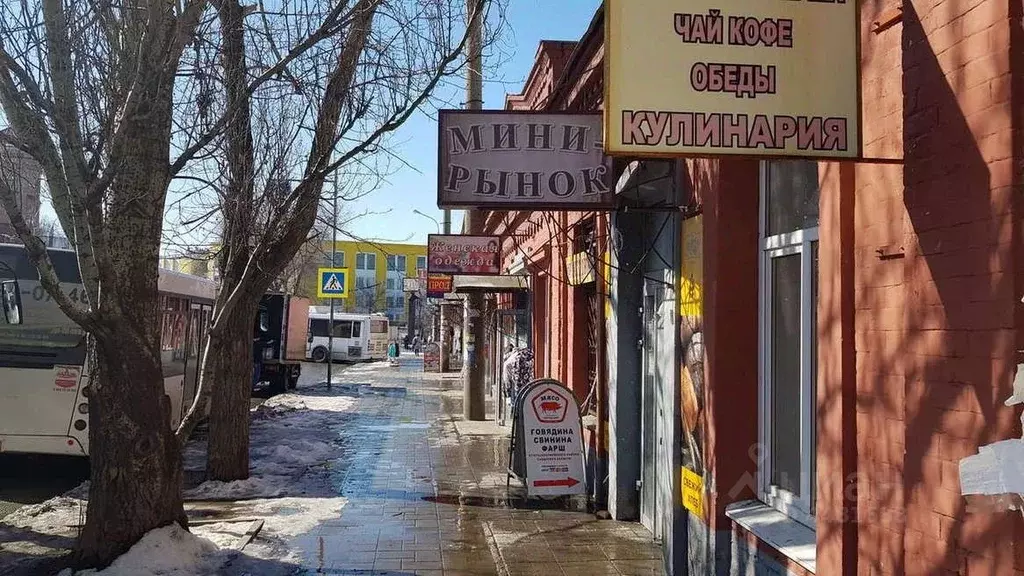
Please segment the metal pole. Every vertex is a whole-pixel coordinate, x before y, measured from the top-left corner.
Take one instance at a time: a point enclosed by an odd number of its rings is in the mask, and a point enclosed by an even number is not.
[[[485,392],[485,379],[486,363],[484,357],[486,326],[484,319],[484,297],[481,292],[468,293],[465,302],[463,344],[465,349],[463,375],[463,397],[464,419],[474,421],[481,421],[486,419]],[[468,65],[467,69],[466,108],[472,110],[481,110],[483,105],[482,88],[482,15],[477,12],[482,3],[478,0],[467,0],[467,12],[470,16],[467,50]],[[465,229],[468,234],[481,234],[484,230],[483,214],[474,210],[465,210]]]
[[[327,389],[330,390],[332,386],[333,344],[334,321],[335,305],[335,297],[330,298],[330,306],[328,336],[327,375]],[[338,204],[337,173],[335,173],[333,191],[332,214],[332,235],[331,258],[331,267],[335,267],[337,248],[337,218]]]

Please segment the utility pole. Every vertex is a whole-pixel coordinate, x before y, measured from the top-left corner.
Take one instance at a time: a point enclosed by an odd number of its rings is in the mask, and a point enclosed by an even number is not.
[[[330,390],[332,386],[333,344],[335,301],[336,299],[332,297],[330,300],[330,306],[328,336],[327,373],[327,389]],[[332,235],[331,258],[331,268],[335,267],[336,263],[337,245],[337,223],[338,201],[337,176],[337,170],[334,176],[332,215]],[[345,280],[347,284],[347,274]]]
[[[486,324],[484,320],[484,294],[479,292],[469,292],[465,301],[464,324],[464,345],[466,350],[463,374],[463,396],[464,418],[471,421],[481,421],[486,419],[485,394],[485,360],[483,356],[483,348],[486,336]],[[479,9],[482,3],[478,0],[467,0],[467,12],[470,17],[467,48],[467,64],[466,108],[470,110],[478,110],[483,108],[482,51],[482,16]],[[485,224],[482,212],[470,209],[465,211],[465,229],[469,235],[482,234]]]

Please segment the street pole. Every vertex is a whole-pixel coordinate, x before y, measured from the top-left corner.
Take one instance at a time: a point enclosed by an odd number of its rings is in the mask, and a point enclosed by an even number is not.
[[[486,324],[483,317],[484,309],[484,295],[479,292],[469,292],[465,301],[465,305],[463,337],[465,350],[463,376],[463,397],[464,419],[472,421],[481,421],[486,419],[485,394],[485,366],[483,350],[486,336]],[[481,4],[479,0],[467,0],[467,11],[470,16],[469,35],[467,46],[467,67],[466,108],[470,110],[478,110],[483,108],[482,53],[482,15],[477,13],[477,9]],[[484,225],[483,213],[471,209],[465,211],[465,228],[467,233],[471,235],[483,233]]]
[[[335,301],[336,299],[332,297],[330,300],[330,306],[328,336],[327,373],[327,389],[330,390],[332,386],[333,344]],[[337,218],[338,204],[337,173],[335,173],[334,179],[332,213],[332,235],[331,258],[331,267],[333,268],[336,262],[337,242]],[[347,274],[345,279],[347,284]]]

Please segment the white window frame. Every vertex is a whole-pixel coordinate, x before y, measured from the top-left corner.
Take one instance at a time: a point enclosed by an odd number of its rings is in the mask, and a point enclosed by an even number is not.
[[[361,252],[356,254],[356,269],[361,270],[376,271],[376,255],[372,253],[363,253]],[[362,268],[359,265],[359,260],[362,256],[363,264]],[[368,265],[372,258],[373,266]]]
[[[393,254],[386,257],[388,272],[392,272],[405,275],[406,271],[407,259],[405,255],[395,255]]]
[[[817,471],[813,463],[816,434],[811,428],[816,422],[815,414],[816,404],[813,368],[816,364],[811,357],[812,342],[816,337],[816,327],[811,326],[813,311],[812,244],[819,241],[819,226],[766,237],[768,226],[768,202],[769,162],[762,162],[760,170],[759,290],[760,294],[759,320],[759,443],[762,448],[758,469],[758,491],[762,501],[802,524],[814,529],[816,525],[812,494],[816,487],[816,479],[812,484],[811,471]],[[771,259],[794,254],[801,254],[801,307],[800,320],[801,342],[800,350],[801,410],[800,436],[801,442],[801,476],[800,497],[771,483],[772,448],[771,403],[772,384],[771,347]]]
[[[418,272],[427,268],[427,256],[416,256],[416,268],[417,272]]]

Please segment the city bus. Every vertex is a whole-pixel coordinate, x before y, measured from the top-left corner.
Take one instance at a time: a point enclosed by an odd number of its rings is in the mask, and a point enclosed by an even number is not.
[[[385,359],[387,354],[389,321],[387,317],[379,314],[359,314],[335,312],[332,360],[355,362]],[[309,326],[307,337],[307,358],[315,362],[326,362],[328,357],[330,316],[330,311],[324,311],[324,307],[310,307]]]
[[[0,291],[3,307],[0,316],[0,452],[76,455],[88,456],[88,372],[85,334],[59,308],[40,284],[37,271],[21,245],[0,244]],[[215,292],[214,283],[207,279],[160,269],[161,351],[165,388],[172,407],[171,424],[176,428],[196,394],[200,346],[210,321]],[[49,253],[62,289],[73,302],[85,303],[87,298],[81,282],[76,255],[71,251],[51,249]]]

